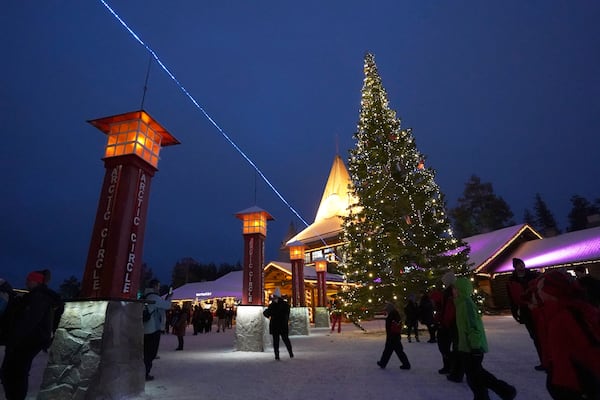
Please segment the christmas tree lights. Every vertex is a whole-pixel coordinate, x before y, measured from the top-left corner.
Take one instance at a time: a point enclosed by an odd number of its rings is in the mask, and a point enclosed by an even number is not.
[[[434,179],[435,171],[426,165],[426,157],[418,151],[410,129],[402,129],[400,120],[394,111],[389,108],[387,96],[377,69],[373,55],[367,54],[365,58],[361,106],[357,130],[355,134],[356,146],[350,151],[348,163],[349,172],[353,185],[351,189],[357,202],[343,222],[346,261],[343,266],[346,277],[359,285],[342,294],[343,303],[348,316],[356,323],[383,310],[385,302],[394,301],[401,304],[408,295],[430,289],[438,282],[442,274],[450,269],[457,273],[466,273],[468,248],[453,237],[445,211],[445,199]]]

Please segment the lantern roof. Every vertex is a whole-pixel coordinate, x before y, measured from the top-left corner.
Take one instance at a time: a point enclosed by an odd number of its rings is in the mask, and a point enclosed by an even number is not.
[[[235,216],[239,219],[243,219],[243,215],[247,214],[258,213],[262,213],[266,214],[266,219],[269,220],[274,220],[274,219],[268,212],[261,208],[257,206],[253,206],[235,213]]]
[[[295,241],[286,243],[288,247],[293,247],[304,246],[306,245],[302,242],[298,240]]]
[[[139,110],[137,111],[129,112],[117,115],[110,116],[87,121],[89,123],[106,134],[110,133],[110,126],[113,124],[126,121],[136,120],[142,120],[146,123],[156,132],[161,136],[161,147],[179,144],[181,143],[160,124],[144,110]]]

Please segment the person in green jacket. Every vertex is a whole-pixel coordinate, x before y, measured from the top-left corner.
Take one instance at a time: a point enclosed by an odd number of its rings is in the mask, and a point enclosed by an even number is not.
[[[493,391],[504,400],[511,400],[515,398],[517,392],[515,387],[497,378],[482,366],[484,353],[488,352],[488,346],[483,324],[477,308],[472,299],[473,287],[469,279],[460,276],[454,284],[454,300],[456,311],[456,320],[458,332],[458,350],[463,363],[468,384],[474,395],[474,400],[489,400],[488,388]]]

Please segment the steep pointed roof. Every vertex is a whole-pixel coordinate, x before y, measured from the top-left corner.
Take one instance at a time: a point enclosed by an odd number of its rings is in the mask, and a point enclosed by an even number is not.
[[[341,232],[342,226],[342,216],[347,216],[349,212],[349,207],[355,203],[349,191],[351,184],[350,176],[346,167],[341,157],[336,154],[329,175],[315,219],[312,224],[290,239],[287,243],[298,241],[309,243],[318,240],[323,240],[337,235]]]
[[[349,192],[349,187],[351,184],[350,176],[344,163],[340,156],[336,155],[332,165],[319,207],[315,218],[315,222],[337,216],[348,216],[348,209],[351,204],[351,200]]]

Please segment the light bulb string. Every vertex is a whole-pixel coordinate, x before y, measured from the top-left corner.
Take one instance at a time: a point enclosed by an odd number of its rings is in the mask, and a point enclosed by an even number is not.
[[[219,132],[234,148],[252,167],[260,176],[276,195],[300,220],[306,227],[310,226],[273,185],[258,167],[226,133],[180,82],[165,64],[161,60],[153,49],[142,40],[115,11],[105,0],[99,0],[130,34],[134,39],[146,49],[158,64],[175,83],[184,94],[209,121]],[[325,244],[325,241],[322,237],[321,239]]]

